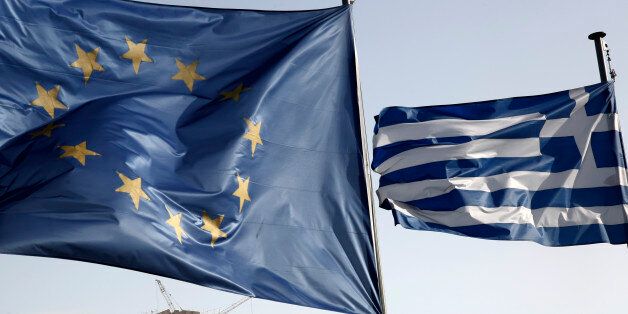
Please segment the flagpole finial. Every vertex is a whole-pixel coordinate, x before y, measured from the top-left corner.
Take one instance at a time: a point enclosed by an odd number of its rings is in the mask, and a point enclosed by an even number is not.
[[[593,40],[595,40],[599,38],[604,38],[606,35],[606,33],[602,31],[598,31],[600,32],[595,32],[590,34],[588,37],[588,39]]]

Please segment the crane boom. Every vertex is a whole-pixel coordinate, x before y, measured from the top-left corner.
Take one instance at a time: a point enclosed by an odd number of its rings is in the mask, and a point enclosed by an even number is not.
[[[220,311],[219,314],[224,314],[228,313],[232,311],[238,307],[253,298],[251,297],[245,297],[234,303],[232,304],[223,310]]]
[[[171,313],[173,313],[177,310],[176,309],[174,305],[170,294],[166,291],[165,287],[161,282],[160,280],[156,279],[156,282],[159,288],[162,295],[166,301],[169,309]]]

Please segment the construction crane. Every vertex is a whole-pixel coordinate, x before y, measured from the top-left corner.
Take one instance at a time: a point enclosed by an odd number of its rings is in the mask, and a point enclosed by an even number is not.
[[[160,280],[156,279],[156,282],[159,288],[162,295],[166,301],[166,302],[171,313],[175,313],[177,310],[174,304],[172,296],[166,291],[165,287],[161,282]],[[179,305],[179,310],[183,310],[182,309]]]
[[[170,293],[166,289],[162,282],[157,279],[155,279],[160,291],[166,302],[168,306],[168,311],[171,313],[200,313],[198,312],[188,311],[184,311],[176,302]],[[230,305],[224,309],[218,310],[217,314],[225,314],[229,313],[248,301],[252,299],[252,297],[247,296]],[[165,312],[159,312],[164,313]]]
[[[241,305],[253,298],[251,297],[245,297],[234,303],[232,304],[226,308],[218,312],[220,313],[217,314],[224,314],[228,313],[232,311]]]

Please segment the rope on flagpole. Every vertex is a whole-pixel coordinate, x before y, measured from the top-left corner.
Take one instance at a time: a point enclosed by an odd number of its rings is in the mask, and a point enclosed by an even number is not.
[[[609,72],[611,79],[612,80],[614,81],[617,76],[616,72],[612,65],[611,61],[612,61],[610,54],[610,49],[606,43],[605,41],[605,47],[607,60],[609,68]]]

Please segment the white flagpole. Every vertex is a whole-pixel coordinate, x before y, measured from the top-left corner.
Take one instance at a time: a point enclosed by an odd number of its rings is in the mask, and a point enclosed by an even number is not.
[[[355,32],[353,28],[353,18],[351,14],[351,22],[353,41],[357,92],[361,137],[363,166],[369,211],[371,229],[372,241],[376,263],[378,284],[380,300],[383,313],[387,314],[382,273],[379,250],[379,245],[377,232],[376,215],[374,207],[372,188],[369,147],[368,148],[363,103],[357,49],[355,41]],[[351,4],[356,0],[343,0],[343,5],[349,5]]]

